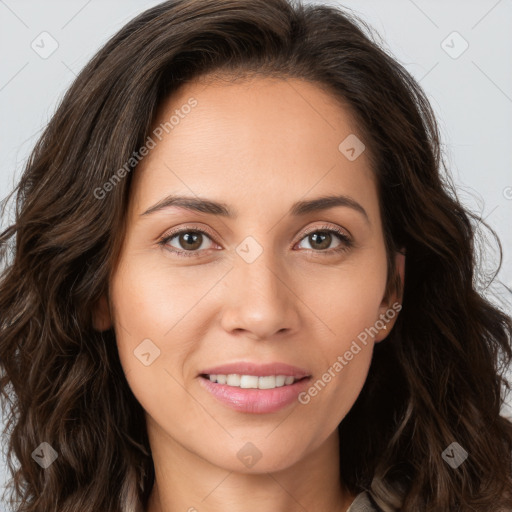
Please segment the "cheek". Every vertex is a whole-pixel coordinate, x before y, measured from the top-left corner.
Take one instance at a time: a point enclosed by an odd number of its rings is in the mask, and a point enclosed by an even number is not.
[[[129,387],[142,407],[153,416],[163,415],[162,421],[166,424],[172,424],[172,418],[165,405],[171,395],[174,408],[187,408],[187,399],[177,381],[182,381],[181,369],[188,350],[186,343],[175,343],[179,338],[175,333],[182,325],[178,322],[186,313],[184,303],[191,302],[186,298],[191,287],[182,287],[182,291],[176,292],[180,284],[172,281],[172,273],[167,273],[139,257],[131,257],[120,264],[112,280],[111,293],[111,302],[114,308],[114,323],[118,353]]]
[[[363,256],[335,269],[319,272],[315,278],[315,284],[305,280],[302,292],[308,306],[317,317],[321,319],[327,328],[325,332],[329,333],[329,340],[326,346],[332,348],[328,352],[342,349],[367,328],[373,326],[379,317],[379,311],[385,291],[387,270],[385,257],[379,258],[374,257],[370,258]]]
[[[316,280],[316,286],[308,286],[303,289],[305,301],[326,328],[322,329],[323,335],[314,337],[322,367],[304,397],[304,403],[309,403],[314,407],[323,407],[337,411],[331,427],[347,413],[357,398],[366,380],[373,353],[373,340],[377,331],[372,329],[379,318],[379,310],[385,290],[386,278],[386,261],[384,257],[362,258],[328,275],[325,279],[319,274]]]
[[[115,318],[118,324],[123,325],[135,338],[146,337],[153,337],[159,340],[163,340],[171,337],[170,331],[179,330],[181,321],[192,313],[202,296],[208,291],[215,276],[204,274],[204,278],[198,275],[198,271],[191,268],[173,268],[163,260],[154,262],[155,258],[142,255],[131,255],[124,264],[120,265],[112,281],[111,295],[115,310]]]
[[[110,293],[114,311],[113,320],[120,359],[126,375],[131,374],[129,378],[133,380],[136,388],[137,380],[152,379],[152,375],[156,373],[158,369],[162,370],[163,362],[170,351],[165,348],[163,340],[170,339],[171,335],[165,336],[176,321],[177,304],[172,301],[178,296],[172,283],[166,282],[162,272],[153,266],[147,264],[143,265],[143,258],[131,257],[121,262],[113,278]]]
[[[202,330],[207,327],[210,318],[204,309],[206,302],[204,298],[215,283],[225,274],[226,270],[216,267],[200,272],[192,267],[172,268],[164,258],[160,257],[156,260],[144,253],[134,252],[121,261],[112,280],[111,293],[111,300],[114,310],[114,321],[118,351],[123,368],[134,394],[144,401],[148,401],[147,390],[162,388],[162,381],[169,381],[166,371],[179,380],[183,381],[187,357],[198,348]]]

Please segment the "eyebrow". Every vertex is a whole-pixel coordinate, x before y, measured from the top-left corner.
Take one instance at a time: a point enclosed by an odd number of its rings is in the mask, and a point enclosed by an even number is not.
[[[158,202],[139,215],[144,216],[172,206],[208,214],[217,215],[228,218],[237,218],[237,212],[224,203],[202,198],[183,196],[169,195]],[[371,225],[367,212],[359,203],[349,196],[343,195],[328,195],[305,201],[299,201],[293,204],[288,213],[293,216],[302,216],[310,213],[324,210],[339,206],[350,208],[360,213],[368,224]]]

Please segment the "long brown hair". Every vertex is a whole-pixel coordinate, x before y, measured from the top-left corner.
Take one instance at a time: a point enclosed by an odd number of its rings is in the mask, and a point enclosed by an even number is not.
[[[33,150],[16,190],[15,220],[0,235],[3,270],[0,282],[0,386],[8,439],[11,501],[19,512],[131,512],[144,510],[154,481],[154,470],[142,409],[129,388],[117,353],[114,330],[99,332],[93,328],[93,309],[107,287],[119,254],[130,187],[137,160],[133,155],[145,144],[160,103],[183,82],[216,71],[307,80],[323,88],[354,112],[370,154],[377,183],[388,258],[388,290],[401,286],[391,257],[402,246],[407,250],[403,307],[391,334],[375,347],[369,375],[360,396],[339,427],[342,480],[352,492],[368,491],[374,504],[384,511],[498,510],[512,505],[512,422],[499,415],[509,384],[503,376],[512,359],[512,319],[485,298],[475,285],[477,223],[493,229],[460,204],[440,151],[438,128],[428,99],[410,74],[375,41],[371,28],[353,14],[338,8],[279,0],[172,0],[145,11],[115,34],[77,76]],[[45,441],[59,456],[46,470],[37,465],[32,453]],[[445,462],[443,452],[455,442],[468,452],[467,460],[455,468]]]

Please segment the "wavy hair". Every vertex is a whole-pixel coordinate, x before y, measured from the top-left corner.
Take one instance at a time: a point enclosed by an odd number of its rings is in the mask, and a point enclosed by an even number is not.
[[[369,153],[377,185],[388,260],[388,291],[398,290],[401,284],[393,263],[395,250],[406,248],[406,262],[401,314],[385,341],[376,345],[368,377],[357,401],[339,426],[341,476],[351,492],[367,491],[374,505],[383,511],[489,511],[512,506],[512,422],[499,414],[511,385],[504,376],[512,357],[512,319],[487,299],[476,284],[476,239],[478,222],[497,235],[480,217],[461,205],[440,151],[440,136],[432,108],[418,83],[377,41],[370,26],[346,9],[282,0],[173,0],[154,6],[128,23],[99,50],[70,87],[31,153],[17,186],[1,205],[16,195],[14,218],[0,234],[2,270],[0,282],[0,387],[8,447],[10,503],[20,512],[143,512],[154,482],[154,469],[142,408],[130,390],[119,359],[114,330],[95,331],[92,318],[95,305],[108,288],[119,254],[130,187],[137,160],[132,157],[147,139],[159,105],[184,82],[222,70],[232,77],[254,75],[304,79],[324,89],[354,114]],[[443,451],[455,441],[469,453],[464,463],[454,469],[443,460]],[[57,451],[58,459],[44,470],[35,462],[43,441]]]

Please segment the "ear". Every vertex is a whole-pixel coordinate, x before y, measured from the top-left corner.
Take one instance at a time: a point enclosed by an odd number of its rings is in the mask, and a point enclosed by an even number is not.
[[[379,318],[376,320],[375,327],[378,328],[379,332],[374,341],[376,343],[381,341],[387,337],[398,317],[399,312],[402,307],[401,303],[403,295],[403,289],[405,277],[405,248],[401,248],[398,252],[395,253],[395,267],[400,278],[400,290],[393,290],[391,294],[386,293],[384,298],[379,308]]]
[[[93,326],[95,330],[99,331],[103,331],[107,330],[112,327],[112,322],[111,318],[110,309],[106,294],[103,294],[95,305],[93,312]]]

